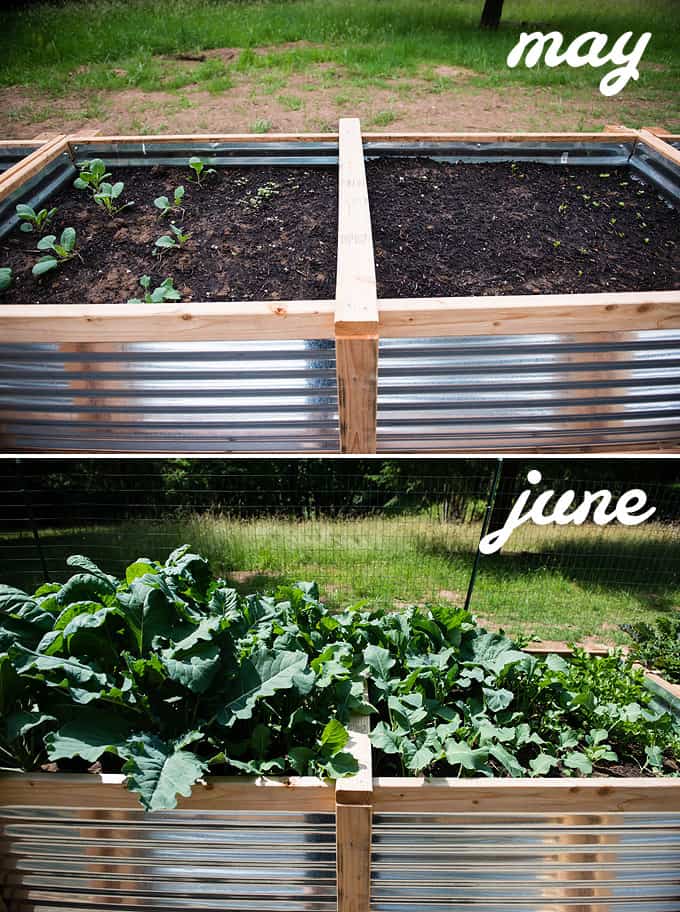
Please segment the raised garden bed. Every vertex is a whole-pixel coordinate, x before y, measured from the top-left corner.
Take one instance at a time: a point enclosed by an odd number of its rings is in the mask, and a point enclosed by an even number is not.
[[[513,452],[675,450],[680,443],[677,348],[680,338],[680,298],[675,261],[678,215],[659,200],[680,197],[680,152],[651,133],[628,130],[598,134],[447,134],[418,136],[361,134],[357,121],[347,120],[334,137],[70,137],[44,153],[25,182],[0,183],[6,233],[15,203],[36,200],[50,182],[64,195],[62,208],[77,204],[68,186],[77,174],[75,163],[100,155],[116,178],[130,173],[125,195],[140,197],[117,225],[87,214],[83,251],[92,263],[68,262],[52,287],[56,304],[25,280],[27,259],[17,260],[18,283],[0,309],[0,369],[6,379],[5,409],[0,413],[4,451],[285,452],[509,451]],[[201,223],[201,213],[192,209],[197,228],[185,249],[164,252],[151,287],[176,269],[183,300],[126,305],[140,271],[153,265],[154,193],[173,189],[193,154],[217,169],[218,201],[231,220],[227,226]],[[405,176],[415,169],[440,174],[469,174],[497,184],[497,199],[515,232],[492,231],[475,241],[468,223],[490,229],[479,191],[456,181],[435,192],[437,220],[418,210]],[[517,248],[527,224],[526,205],[543,207],[538,243]],[[394,229],[407,192],[406,218],[420,225],[401,252],[403,228]],[[370,172],[391,176],[369,206],[364,159]],[[314,174],[298,190],[271,175]],[[528,178],[541,180],[543,203],[533,201]],[[635,208],[633,187],[642,189],[649,209]],[[69,299],[70,282],[81,267],[80,293]],[[565,189],[550,212],[547,197],[557,184]],[[139,230],[141,243],[129,237],[141,201]],[[339,169],[337,202],[331,193],[336,163]],[[517,205],[509,205],[506,186],[516,187]],[[99,223],[99,241],[87,233]],[[201,243],[211,252],[196,260]],[[374,252],[371,219],[378,233]]]
[[[101,768],[125,758],[122,773],[32,772],[0,776],[0,835],[5,849],[0,892],[9,912],[102,904],[123,908],[208,908],[359,912],[393,909],[433,912],[486,903],[501,909],[518,900],[535,912],[572,903],[613,910],[623,901],[672,910],[677,893],[677,836],[680,819],[680,701],[675,691],[655,676],[648,692],[642,675],[615,657],[576,658],[546,657],[536,660],[500,635],[477,629],[467,612],[451,609],[330,613],[310,584],[279,592],[279,599],[233,597],[220,580],[210,581],[203,560],[181,548],[162,565],[146,560],[130,565],[126,582],[115,581],[81,556],[70,560],[79,573],[64,584],[44,587],[34,597],[3,587],[0,649],[5,725],[0,745],[5,754],[41,759],[44,748],[53,762],[81,770],[97,758]],[[355,692],[355,707],[374,712],[369,742],[369,715],[354,716],[351,733],[329,749],[322,740],[298,740],[348,703],[345,684]],[[262,685],[261,650],[286,650],[276,686]],[[266,774],[300,762],[338,778],[281,775],[255,779],[246,773],[253,767]],[[135,609],[142,595],[147,626],[141,656],[130,665],[125,656],[138,640]],[[381,776],[397,756],[409,771],[431,768],[454,776]],[[198,779],[191,766],[201,762],[210,770],[239,765],[246,775]],[[145,734],[114,732],[117,723],[141,711]],[[260,669],[255,688],[237,685],[249,662]],[[197,698],[190,734],[182,716]],[[229,716],[214,726],[211,704]],[[134,679],[121,687],[118,673],[127,667]],[[262,724],[272,729],[266,745],[260,736]],[[251,723],[232,720],[246,708]],[[31,683],[31,704],[22,688]],[[137,796],[153,811],[141,811]]]

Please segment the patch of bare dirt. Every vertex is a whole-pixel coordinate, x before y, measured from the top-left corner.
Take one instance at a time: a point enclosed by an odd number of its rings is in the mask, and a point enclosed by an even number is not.
[[[526,131],[595,129],[606,123],[626,123],[635,126],[659,121],[658,100],[654,103],[629,91],[624,109],[619,97],[605,99],[596,88],[574,91],[566,99],[558,88],[481,88],[468,84],[473,71],[458,67],[441,65],[428,72],[454,83],[449,89],[420,76],[396,77],[376,86],[356,85],[342,67],[327,61],[286,76],[285,85],[273,89],[267,85],[262,72],[242,73],[229,69],[235,85],[218,94],[211,94],[198,83],[177,91],[146,92],[137,88],[98,92],[83,90],[55,101],[35,90],[18,87],[0,89],[0,136],[27,139],[42,131],[71,132],[85,128],[107,133],[170,132],[186,133],[251,131],[256,121],[267,121],[271,132],[334,131],[340,116],[359,116],[366,130],[417,131],[468,130]],[[231,47],[201,51],[195,65],[214,56],[233,64],[239,51]],[[312,45],[301,41],[254,50],[264,54]],[[666,127],[672,131],[680,130],[680,121],[669,103]]]

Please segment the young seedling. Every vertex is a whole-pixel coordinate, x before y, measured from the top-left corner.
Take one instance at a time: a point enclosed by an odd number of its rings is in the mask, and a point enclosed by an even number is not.
[[[159,248],[159,255],[166,249],[178,249],[186,243],[192,235],[189,233],[184,233],[182,228],[176,226],[174,222],[170,224],[170,228],[175,237],[168,235],[164,235],[158,238],[155,242],[155,246]]]
[[[74,187],[82,190],[87,189],[91,189],[94,194],[100,191],[102,183],[112,175],[106,171],[106,167],[104,163],[101,159],[91,159],[93,160],[83,162],[80,166],[81,170],[79,176],[74,182]]]
[[[19,203],[16,207],[16,213],[22,221],[20,225],[21,232],[31,232],[36,231],[41,234],[49,225],[57,212],[57,208],[53,208],[49,210],[44,208],[37,212],[29,205]]]
[[[11,285],[12,277],[12,269],[8,267],[2,267],[0,270],[0,292],[4,291]]]
[[[134,204],[132,201],[121,205],[116,205],[116,201],[121,195],[124,188],[124,183],[120,181],[113,184],[106,182],[102,182],[99,192],[94,194],[94,199],[100,207],[104,209],[111,218]]]
[[[248,201],[251,206],[255,208],[259,207],[264,202],[280,192],[279,187],[280,185],[275,182],[268,182],[257,189],[255,196],[249,197]]]
[[[70,226],[63,230],[58,243],[55,235],[49,235],[42,238],[37,245],[37,249],[41,251],[51,250],[52,254],[41,257],[32,270],[33,275],[39,276],[56,268],[61,264],[78,255],[75,250],[76,240],[76,230]]]
[[[187,178],[199,186],[203,186],[203,181],[209,176],[216,173],[214,168],[206,168],[206,166],[202,159],[198,157],[191,157],[189,160],[189,166],[193,171],[196,176]]]
[[[140,278],[139,283],[144,289],[144,299],[137,298],[129,299],[127,304],[156,303],[161,303],[167,301],[177,301],[181,300],[181,295],[174,287],[172,278],[168,277],[158,286],[151,291],[151,279],[149,275],[145,275]]]
[[[173,211],[179,211],[185,194],[185,190],[183,186],[178,186],[174,191],[173,201],[172,204],[167,196],[159,196],[154,201],[154,205],[160,210],[162,217]]]

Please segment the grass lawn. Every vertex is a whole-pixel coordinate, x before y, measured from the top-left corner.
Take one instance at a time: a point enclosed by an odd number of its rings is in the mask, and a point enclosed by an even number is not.
[[[241,591],[272,588],[278,581],[317,580],[327,601],[340,607],[365,599],[370,604],[396,605],[441,601],[463,604],[479,534],[479,523],[443,523],[424,516],[346,520],[295,521],[267,519],[246,522],[204,515],[166,523],[137,523],[81,529],[45,530],[40,533],[52,579],[63,580],[68,574],[64,559],[71,553],[85,553],[106,569],[117,574],[138,555],[164,559],[175,546],[186,541],[210,559],[216,572],[228,575]],[[472,603],[473,612],[489,624],[516,633],[534,633],[542,638],[568,640],[590,637],[609,643],[626,642],[618,627],[620,623],[652,619],[680,606],[680,539],[677,528],[648,522],[643,527],[523,527],[515,532],[501,555],[482,558]],[[28,587],[42,580],[31,537],[6,537],[0,543],[0,580]]]
[[[592,5],[577,0],[506,0],[502,28],[495,34],[477,28],[483,0],[379,0],[270,0],[227,2],[216,0],[90,0],[55,4],[40,4],[0,14],[3,48],[0,64],[0,127],[4,134],[27,135],[31,129],[84,126],[126,130],[309,129],[331,129],[339,114],[360,114],[369,127],[381,128],[594,129],[609,121],[680,129],[680,29],[670,26],[677,15],[677,0],[608,0]],[[509,70],[504,63],[521,30],[560,30],[568,39],[592,29],[608,33],[611,42],[625,31],[653,33],[636,83],[631,81],[619,96],[607,99],[596,88],[605,70],[536,67]]]

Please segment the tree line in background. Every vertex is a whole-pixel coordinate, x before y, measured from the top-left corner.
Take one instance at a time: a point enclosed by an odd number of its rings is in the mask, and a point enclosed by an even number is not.
[[[101,523],[125,519],[162,517],[175,513],[211,510],[245,516],[282,515],[303,518],[417,512],[437,506],[445,520],[480,518],[488,498],[497,463],[495,459],[224,459],[60,460],[0,460],[1,526],[6,530],[23,526],[33,516],[40,526]],[[552,487],[561,492],[571,487],[580,492],[604,487],[616,494],[634,487],[647,487],[652,504],[657,492],[657,519],[677,520],[680,500],[680,460],[589,459],[551,460],[539,459],[505,460],[502,465],[494,520],[508,510],[514,497],[526,486],[526,475],[530,468],[540,468],[544,480],[534,491]]]

